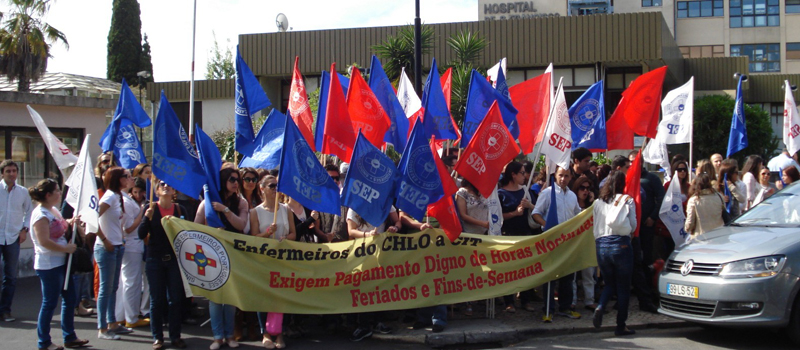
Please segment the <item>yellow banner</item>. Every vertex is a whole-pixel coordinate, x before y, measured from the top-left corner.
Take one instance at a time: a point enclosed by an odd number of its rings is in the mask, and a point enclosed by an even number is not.
[[[302,314],[330,314],[415,308],[492,298],[530,289],[565,275],[596,264],[592,211],[591,207],[574,218],[538,236],[515,237],[463,234],[453,243],[441,230],[431,229],[413,234],[396,234],[386,233],[370,238],[330,244],[312,244],[286,240],[279,242],[275,240],[233,233],[175,218],[164,218],[162,222],[173,245],[181,267],[193,293],[219,303],[234,305],[245,311],[263,311]]]

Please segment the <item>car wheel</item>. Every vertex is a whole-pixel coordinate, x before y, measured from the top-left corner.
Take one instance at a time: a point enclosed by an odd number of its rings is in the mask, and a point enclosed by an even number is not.
[[[798,295],[794,302],[792,306],[792,311],[790,321],[788,326],[786,332],[789,337],[796,345],[800,345],[800,295]]]

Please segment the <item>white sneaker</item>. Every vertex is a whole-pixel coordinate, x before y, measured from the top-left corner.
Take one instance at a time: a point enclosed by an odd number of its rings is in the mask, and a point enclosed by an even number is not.
[[[228,340],[227,343],[230,348],[238,348],[240,345],[237,341],[232,338]]]
[[[119,335],[117,335],[111,332],[107,332],[103,333],[102,331],[98,331],[98,339],[109,340],[117,340],[121,339]]]

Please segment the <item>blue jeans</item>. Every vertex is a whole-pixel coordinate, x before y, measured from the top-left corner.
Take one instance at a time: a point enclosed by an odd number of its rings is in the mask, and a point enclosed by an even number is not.
[[[0,257],[2,257],[4,267],[3,271],[2,290],[0,293],[0,314],[5,313],[10,313],[15,290],[18,271],[18,267],[20,248],[19,238],[15,243],[4,245],[0,245]]]
[[[99,271],[99,290],[97,300],[98,329],[107,329],[109,323],[113,323],[117,321],[115,315],[116,294],[119,284],[122,260],[124,249],[124,245],[115,246],[113,251],[107,252],[104,247],[102,245],[94,247],[94,255]]]
[[[236,306],[224,304],[218,304],[209,300],[209,311],[213,336],[215,340],[221,340],[233,337],[234,319],[235,318]]]
[[[146,262],[145,271],[150,287],[150,313],[151,319],[150,326],[152,334],[154,340],[163,340],[163,319],[166,314],[169,324],[169,338],[173,341],[181,338],[182,308],[183,299],[185,298],[185,293],[183,288],[182,279],[177,261],[174,256],[169,256],[169,260],[165,261],[166,257],[147,257]]]
[[[36,270],[36,274],[40,278],[42,295],[42,302],[37,321],[38,348],[48,348],[52,343],[50,333],[51,323],[55,309],[58,303],[59,296],[61,296],[61,325],[64,342],[68,342],[78,340],[74,328],[74,311],[76,298],[75,279],[69,283],[67,290],[63,291],[64,282],[66,273],[66,264],[49,270]]]
[[[92,273],[73,273],[73,279],[76,284],[76,298],[78,302],[85,300],[92,300],[90,289],[92,289],[93,277]]]
[[[605,285],[599,301],[598,308],[602,310],[608,303],[611,297],[616,293],[618,310],[617,319],[617,331],[625,330],[628,313],[631,283],[634,264],[633,250],[631,244],[631,239],[627,236],[614,236],[605,236],[596,240],[596,246],[598,263]]]
[[[554,313],[556,304],[555,299],[555,285],[558,281],[558,296],[559,294],[558,311],[565,312],[569,310],[572,304],[573,296],[573,292],[572,285],[575,280],[575,274],[571,273],[562,277],[555,281],[552,281],[543,285],[550,301],[549,304],[549,309],[550,313]],[[548,307],[546,303],[544,307]]]
[[[436,306],[426,307],[417,309],[417,321],[425,323],[431,322],[434,325],[439,325],[443,326],[443,327],[447,325],[447,305],[438,305]]]

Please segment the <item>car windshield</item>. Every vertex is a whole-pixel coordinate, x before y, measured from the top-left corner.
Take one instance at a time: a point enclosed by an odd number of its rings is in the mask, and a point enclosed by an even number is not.
[[[731,225],[738,226],[764,226],[787,227],[800,227],[800,183],[794,183],[768,198],[743,214],[731,223]]]

